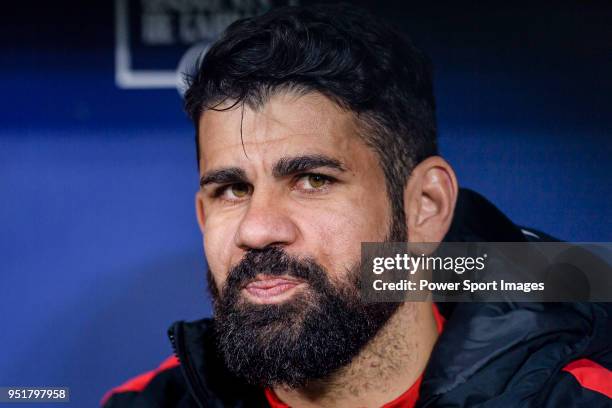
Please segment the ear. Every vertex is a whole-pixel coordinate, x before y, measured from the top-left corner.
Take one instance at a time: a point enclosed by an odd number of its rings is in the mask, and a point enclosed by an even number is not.
[[[426,159],[413,168],[404,192],[404,204],[409,242],[440,242],[449,230],[452,220],[458,193],[458,183],[453,169],[444,159],[438,156],[434,156]]]
[[[195,208],[197,220],[200,229],[203,235],[204,232],[205,218],[205,217],[203,201],[203,192],[201,191],[197,191],[195,195]]]

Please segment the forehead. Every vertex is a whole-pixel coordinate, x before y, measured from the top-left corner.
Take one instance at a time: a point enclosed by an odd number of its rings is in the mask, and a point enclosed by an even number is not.
[[[358,128],[353,114],[342,109],[328,98],[318,92],[301,95],[285,92],[274,95],[261,107],[254,109],[245,104],[226,111],[206,111],[200,119],[199,126],[201,169],[209,169],[216,166],[273,160],[283,156],[308,153],[324,154],[340,158],[345,162],[357,160],[365,146],[358,134]]]

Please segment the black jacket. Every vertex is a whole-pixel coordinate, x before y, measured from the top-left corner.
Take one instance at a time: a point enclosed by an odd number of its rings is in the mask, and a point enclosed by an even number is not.
[[[603,303],[445,303],[437,305],[448,321],[434,348],[424,375],[417,407],[612,407],[612,305]],[[168,331],[179,363],[152,373],[132,387],[128,384],[110,395],[105,401],[104,408],[143,407],[268,407],[262,390],[242,383],[227,371],[215,350],[210,318],[192,322],[176,322]],[[528,240],[551,240],[542,233],[517,227],[489,202],[479,195],[468,190],[461,190],[452,227],[446,237],[446,241],[477,241],[518,242]]]

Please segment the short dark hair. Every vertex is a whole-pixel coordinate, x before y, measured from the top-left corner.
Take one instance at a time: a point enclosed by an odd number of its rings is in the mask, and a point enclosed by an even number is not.
[[[354,113],[364,140],[378,154],[385,176],[394,216],[403,218],[403,191],[409,175],[416,164],[427,157],[437,154],[435,107],[431,63],[425,54],[415,47],[404,34],[353,5],[337,5],[293,6],[274,9],[260,16],[238,20],[229,26],[218,41],[209,49],[192,76],[188,77],[188,89],[185,95],[185,109],[195,126],[197,155],[199,165],[198,121],[205,110],[222,110],[217,107],[227,101],[231,102],[229,109],[244,103],[253,108],[263,105],[272,94],[284,90],[306,93],[316,91],[328,97],[342,108]]]

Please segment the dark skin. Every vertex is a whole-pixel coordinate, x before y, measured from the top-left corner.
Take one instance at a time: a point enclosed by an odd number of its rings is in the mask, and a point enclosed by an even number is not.
[[[346,284],[346,271],[360,260],[360,242],[382,241],[386,237],[391,216],[384,176],[378,156],[361,140],[354,115],[342,109],[318,92],[302,95],[282,93],[272,97],[262,108],[255,110],[242,106],[226,111],[206,111],[199,121],[201,190],[196,193],[196,212],[209,265],[218,289],[222,288],[230,268],[238,263],[248,249],[281,245],[290,255],[312,257],[329,272],[331,281],[338,285]],[[279,398],[293,407],[377,407],[398,397],[422,374],[437,337],[431,302],[404,303],[373,340],[346,366],[329,378],[313,382],[303,389],[288,389],[281,386],[274,389]],[[450,227],[458,189],[455,173],[447,162],[436,156],[421,162],[413,171],[404,191],[406,225],[409,242],[440,242]],[[274,296],[262,298],[244,290],[243,300],[256,303],[278,303],[290,301],[297,292],[310,290],[306,282],[299,282],[288,290]]]

